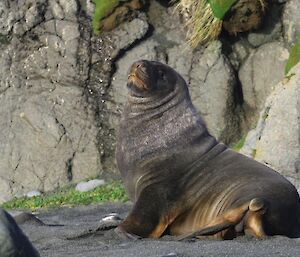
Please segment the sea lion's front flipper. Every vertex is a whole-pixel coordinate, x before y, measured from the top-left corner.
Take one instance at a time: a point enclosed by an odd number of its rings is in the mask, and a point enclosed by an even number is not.
[[[124,221],[118,226],[117,233],[124,233],[125,237],[129,238],[138,236],[141,237],[148,237],[157,238],[161,236],[164,232],[168,226],[173,220],[168,214],[167,216],[168,211],[166,207],[165,201],[162,195],[159,195],[159,191],[152,188],[145,188],[140,195],[132,210]]]
[[[257,237],[261,237],[265,236],[263,228],[262,220],[262,216],[265,212],[265,205],[263,200],[259,198],[254,198],[249,202],[239,207],[232,209],[217,217],[208,224],[203,228],[193,232],[189,234],[183,235],[177,238],[178,241],[195,237],[215,235],[215,234],[231,228],[234,229],[242,224],[242,229],[246,234],[250,234]],[[225,237],[223,234],[221,237]]]

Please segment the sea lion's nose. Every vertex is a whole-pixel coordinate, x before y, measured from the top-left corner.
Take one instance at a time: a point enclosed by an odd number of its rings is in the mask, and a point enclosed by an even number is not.
[[[141,60],[139,61],[138,61],[132,64],[131,69],[130,67],[130,72],[128,73],[132,74],[136,74],[134,73],[138,70],[145,70],[146,66],[146,62],[145,60]]]

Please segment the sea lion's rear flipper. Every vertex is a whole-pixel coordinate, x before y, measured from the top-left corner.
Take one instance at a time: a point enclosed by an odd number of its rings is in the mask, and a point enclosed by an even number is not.
[[[252,235],[257,237],[261,237],[265,236],[263,228],[262,220],[262,216],[265,212],[265,205],[263,200],[259,198],[254,198],[249,202],[241,206],[228,211],[223,214],[217,217],[208,224],[203,228],[194,232],[178,237],[178,241],[194,237],[215,235],[215,234],[231,228],[237,232],[241,232],[235,230],[242,230],[244,233]]]

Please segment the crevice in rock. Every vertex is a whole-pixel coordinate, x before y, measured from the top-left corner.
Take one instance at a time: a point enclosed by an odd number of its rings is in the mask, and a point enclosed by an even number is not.
[[[77,152],[73,152],[73,154],[66,162],[66,173],[68,181],[71,182],[73,178],[73,172],[72,174],[73,168],[73,161],[75,157],[76,153]]]
[[[14,168],[13,170],[16,171],[18,168],[22,159],[22,156],[20,156],[18,160],[17,164]]]
[[[86,88],[86,93],[92,98],[96,107],[94,110],[95,114],[95,118],[98,122],[98,126],[99,130],[97,137],[97,142],[98,148],[100,155],[100,161],[104,170],[109,170],[114,169],[114,163],[115,133],[116,135],[115,129],[110,127],[108,123],[109,117],[107,116],[111,113],[107,110],[106,101],[110,100],[109,97],[110,89],[116,69],[117,69],[116,64],[120,58],[122,58],[126,52],[132,49],[151,36],[153,32],[153,27],[149,26],[146,33],[139,38],[134,39],[132,43],[125,47],[117,50],[119,51],[115,55],[111,57],[109,52],[106,61],[102,54],[102,62],[99,62],[100,66],[104,69],[106,73],[102,81],[101,77],[95,81],[91,81],[92,72],[95,72],[97,69],[97,63],[90,64],[89,71],[89,84]],[[109,37],[109,34],[105,34],[108,36],[103,35],[97,39],[100,40],[100,44],[97,44],[97,47],[101,46],[102,41],[105,37]],[[102,49],[99,49],[101,51],[98,53],[97,49],[93,49],[96,53],[101,54]],[[94,71],[93,69],[94,64],[96,69]],[[113,171],[110,175],[114,176]],[[136,18],[139,18],[138,14]],[[113,40],[111,44],[114,44]],[[92,61],[90,58],[90,62]]]
[[[244,99],[242,85],[238,75],[238,72],[234,70],[234,74],[236,82],[235,84],[234,91],[234,99],[235,107],[240,106],[242,106],[244,102]]]
[[[56,145],[56,146],[59,145],[59,144],[61,141],[64,135],[66,135],[67,131],[66,133],[66,129],[64,125],[58,121],[58,120],[55,116],[55,120],[56,124],[60,127],[59,128],[62,132],[59,139],[58,140],[57,144]]]

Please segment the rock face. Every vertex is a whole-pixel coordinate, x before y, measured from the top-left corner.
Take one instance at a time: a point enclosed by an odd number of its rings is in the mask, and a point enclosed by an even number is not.
[[[285,40],[290,46],[295,43],[298,35],[299,35],[300,31],[300,17],[299,13],[300,3],[298,0],[290,0],[289,2],[288,0],[284,8],[283,17],[282,22],[283,20],[284,34],[284,38]]]
[[[192,100],[195,106],[199,111],[201,115],[204,119],[210,132],[221,141],[228,143],[238,136],[239,122],[238,117],[234,115],[236,106],[235,96],[236,84],[236,78],[232,67],[227,59],[221,52],[221,43],[218,41],[214,41],[203,53],[199,52],[196,52],[193,57],[192,67],[190,73],[190,91]]]
[[[32,245],[28,239],[23,233],[14,220],[8,213],[1,209],[0,210],[0,256],[3,257],[38,257],[40,256],[36,250]]]
[[[8,199],[15,195],[21,195],[33,189],[37,189],[41,191],[53,190],[70,182],[76,182],[90,176],[96,176],[101,170],[98,149],[96,144],[97,129],[93,111],[87,103],[84,91],[88,80],[89,44],[85,39],[90,37],[90,27],[81,23],[77,1],[28,1],[21,4],[16,1],[11,2],[1,1],[1,34],[7,38],[7,42],[0,45],[0,97],[1,101],[0,116],[0,126],[1,130],[0,139],[0,178],[0,202]]]
[[[288,58],[288,50],[284,47],[282,43],[276,42],[272,42],[263,45],[251,53],[239,70],[239,80],[240,78],[243,93],[244,107],[247,116],[246,119],[250,126],[255,124],[260,112],[264,105],[266,98],[270,93],[272,89],[284,76],[284,70],[285,64]]]
[[[300,175],[299,171],[300,155],[300,74],[300,64],[298,64],[290,73],[295,73],[286,84],[280,82],[272,93],[268,98],[260,117],[257,128],[253,132],[249,133],[245,146],[242,152],[252,154],[255,159],[271,166],[290,180],[297,188],[300,193]]]

